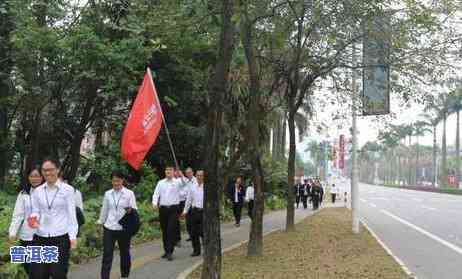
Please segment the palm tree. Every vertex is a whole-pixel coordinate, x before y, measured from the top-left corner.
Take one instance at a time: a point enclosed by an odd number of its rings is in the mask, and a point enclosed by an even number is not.
[[[396,170],[393,163],[396,158],[395,153],[395,148],[398,146],[401,139],[400,135],[397,131],[397,126],[393,125],[389,125],[388,130],[380,132],[378,138],[384,149],[389,165],[384,167],[389,170],[385,180],[387,180],[393,184],[396,180],[396,173],[393,171]]]
[[[430,124],[433,130],[433,139],[432,160],[432,170],[433,168],[432,186],[435,187],[436,185],[436,178],[437,180],[436,174],[437,166],[436,162],[437,150],[437,125],[441,122],[442,116],[441,111],[439,111],[437,107],[436,107],[432,109],[432,113],[426,113],[422,116],[424,117],[426,122]],[[431,108],[427,107],[426,110],[427,111]]]
[[[456,177],[455,182],[457,186],[458,189],[459,186],[461,165],[460,158],[460,112],[462,109],[462,91],[459,89],[450,93],[448,100],[448,112],[449,114],[456,113],[456,119],[457,117],[456,126]]]
[[[416,138],[416,147],[415,174],[415,180],[417,185],[419,182],[419,160],[420,150],[419,141],[419,137],[424,136],[426,132],[431,132],[431,130],[427,127],[431,126],[431,124],[425,121],[418,121],[413,124],[413,134]]]

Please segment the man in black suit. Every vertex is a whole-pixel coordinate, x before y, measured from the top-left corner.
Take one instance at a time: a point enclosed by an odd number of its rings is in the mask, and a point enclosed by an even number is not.
[[[242,179],[239,175],[235,181],[231,183],[228,187],[228,198],[232,204],[233,206],[233,212],[235,219],[235,226],[238,227],[240,226],[240,222],[242,209],[245,193],[244,187],[242,185]]]
[[[301,189],[301,196],[304,209],[307,209],[307,205],[309,194],[310,196],[311,188],[308,182],[308,179],[305,179]]]
[[[302,197],[303,193],[303,186],[299,179],[297,179],[297,182],[295,186],[294,185],[294,190],[296,201],[296,208],[298,209],[301,197]]]

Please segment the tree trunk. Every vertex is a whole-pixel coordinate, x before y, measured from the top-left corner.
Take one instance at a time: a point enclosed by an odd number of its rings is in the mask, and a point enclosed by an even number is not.
[[[446,113],[443,117],[443,126],[442,145],[442,166],[440,183],[440,187],[444,187],[447,185],[448,177],[447,179],[448,174],[447,167],[447,152],[446,133],[446,122],[447,118]]]
[[[295,133],[295,112],[292,107],[289,112],[288,122],[289,128],[289,135],[290,143],[289,147],[288,170],[288,182],[287,205],[286,228],[286,231],[294,231],[294,218],[295,212],[294,203],[295,199],[293,187],[294,187],[295,165],[296,144]]]
[[[434,187],[436,186],[437,176],[436,178],[437,168],[436,158],[437,156],[437,125],[434,125],[433,128],[433,142],[432,159],[433,175],[432,182],[432,186]]]
[[[461,161],[460,160],[460,112],[458,109],[457,113],[457,117],[456,138],[456,177],[455,181],[456,185],[456,188],[459,188],[460,174]]]
[[[261,256],[263,247],[263,211],[264,207],[263,190],[263,169],[261,163],[261,157],[262,141],[264,137],[260,132],[260,125],[264,117],[264,113],[261,109],[261,101],[260,82],[258,74],[259,72],[259,67],[256,56],[254,43],[252,35],[254,27],[252,21],[249,19],[247,5],[243,4],[243,11],[244,14],[241,26],[241,37],[247,62],[249,77],[250,104],[246,114],[247,122],[247,133],[249,145],[251,150],[250,154],[253,178],[255,189],[255,196],[254,217],[252,220],[247,255],[250,256]]]
[[[283,160],[285,159],[286,149],[285,150],[286,144],[286,136],[287,124],[286,113],[284,112],[281,120],[282,122],[281,136],[281,140],[279,148],[279,156],[278,154],[279,160]]]
[[[2,66],[0,70],[0,146],[0,189],[3,189],[3,187],[9,166],[10,158],[9,130],[8,107],[8,102],[5,100],[11,95],[10,76],[11,70],[13,65],[11,51],[10,35],[13,28],[11,12],[8,1],[4,1],[0,6],[4,11],[0,20],[0,44],[0,61]]]
[[[282,125],[282,117],[280,113],[276,111],[277,116],[277,120],[274,122],[273,127],[273,132],[272,139],[273,137],[272,148],[272,160],[275,161],[279,159],[278,157],[280,153],[281,135]]]
[[[220,146],[222,130],[223,105],[223,101],[228,88],[230,66],[233,54],[234,36],[234,26],[231,19],[234,13],[234,0],[222,0],[221,11],[222,23],[219,41],[218,56],[216,62],[213,76],[210,82],[210,109],[208,114],[206,138],[208,139],[204,163],[207,171],[206,180],[204,210],[204,262],[202,266],[202,279],[221,279],[221,262],[222,264],[221,249],[220,216],[220,199],[222,188],[219,184],[219,166]]]

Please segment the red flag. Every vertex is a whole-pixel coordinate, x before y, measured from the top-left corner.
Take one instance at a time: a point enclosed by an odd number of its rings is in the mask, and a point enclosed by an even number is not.
[[[130,164],[134,169],[138,170],[142,164],[147,153],[155,142],[162,126],[162,112],[155,88],[152,80],[150,74],[146,71],[143,82],[138,92],[122,135],[122,158]]]

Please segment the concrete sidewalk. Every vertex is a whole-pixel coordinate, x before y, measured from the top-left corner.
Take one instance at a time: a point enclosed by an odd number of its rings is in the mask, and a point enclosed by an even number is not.
[[[174,261],[170,262],[160,258],[163,252],[160,240],[133,247],[131,251],[132,255],[132,270],[130,276],[133,279],[175,279],[180,273],[194,265],[201,257],[190,258],[192,251],[191,243],[182,241],[182,248],[175,248],[174,257]],[[221,229],[222,237],[222,247],[224,249],[248,239],[249,235],[250,220],[246,218],[241,221],[241,226],[237,228],[231,223],[223,224]],[[68,277],[70,279],[95,279],[100,278],[101,256],[85,264],[77,265],[71,267]],[[284,210],[270,213],[264,216],[264,222],[263,227],[264,233],[285,228],[286,216],[286,211]],[[118,252],[115,252],[111,278],[120,278],[119,263],[119,259]],[[309,208],[306,210],[300,209],[296,209],[295,220],[297,222],[313,214],[312,210]]]

